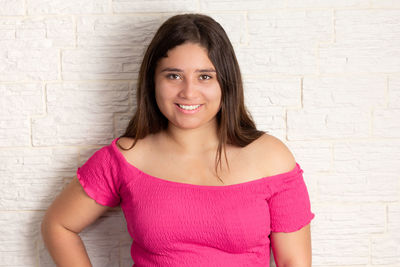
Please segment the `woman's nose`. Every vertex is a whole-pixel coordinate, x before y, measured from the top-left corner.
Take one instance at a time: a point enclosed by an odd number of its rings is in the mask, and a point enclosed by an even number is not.
[[[181,97],[190,98],[196,95],[196,87],[195,83],[191,80],[190,79],[186,79],[182,84],[181,90],[180,91],[180,95]]]

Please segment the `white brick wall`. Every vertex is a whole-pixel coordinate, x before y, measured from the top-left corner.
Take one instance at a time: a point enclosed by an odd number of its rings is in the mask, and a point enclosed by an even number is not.
[[[162,21],[178,12],[201,12],[212,16],[223,25],[234,45],[244,77],[246,102],[260,129],[269,131],[287,144],[304,170],[304,175],[316,217],[311,223],[312,236],[313,266],[328,266],[345,267],[400,266],[400,1],[394,0],[257,0],[243,1],[221,0],[51,0],[0,0],[0,266],[55,267],[40,237],[40,222],[48,205],[75,174],[76,170],[98,149],[122,133],[135,107],[134,88],[143,50]],[[132,267],[129,249],[131,242],[122,213],[116,207],[83,232],[82,236],[94,266]]]

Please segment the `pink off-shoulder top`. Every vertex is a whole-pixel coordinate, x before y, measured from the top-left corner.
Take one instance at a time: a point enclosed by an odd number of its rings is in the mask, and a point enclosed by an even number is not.
[[[145,173],[128,162],[116,146],[118,137],[109,144],[96,151],[77,171],[77,176],[86,193],[99,204],[112,207],[120,205],[126,218],[128,231],[132,239],[131,254],[135,267],[170,266],[176,267],[197,266],[240,267],[244,266],[259,267],[268,267],[270,260],[270,241],[269,236],[271,232],[291,232],[296,231],[307,225],[316,216],[311,211],[309,195],[302,175],[303,171],[297,162],[295,168],[288,172],[237,184],[221,186],[196,185],[165,180]]]

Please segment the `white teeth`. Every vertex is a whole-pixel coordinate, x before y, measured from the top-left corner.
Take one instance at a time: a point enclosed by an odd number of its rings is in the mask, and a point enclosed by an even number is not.
[[[199,107],[201,106],[199,105],[184,105],[178,104],[180,108],[181,107],[182,109],[189,110],[193,110],[198,108]]]

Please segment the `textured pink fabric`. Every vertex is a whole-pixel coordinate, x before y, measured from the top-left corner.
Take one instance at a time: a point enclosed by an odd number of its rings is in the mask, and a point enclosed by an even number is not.
[[[165,180],[145,173],[128,163],[116,146],[117,137],[111,143],[95,152],[77,171],[77,176],[87,194],[99,204],[113,207],[120,204],[126,219],[129,233],[132,238],[131,254],[135,267],[160,266],[206,266],[233,267],[238,266],[265,267],[269,266],[270,256],[270,243],[269,236],[271,232],[293,232],[308,224],[316,216],[311,211],[309,196],[302,175],[303,171],[297,162],[295,168],[288,172],[234,185],[216,186],[195,185]]]

